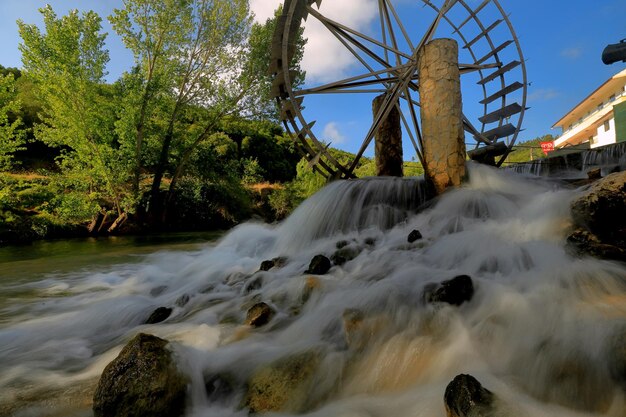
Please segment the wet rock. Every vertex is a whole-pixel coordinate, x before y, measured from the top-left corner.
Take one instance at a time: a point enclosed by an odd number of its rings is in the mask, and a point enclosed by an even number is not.
[[[162,294],[166,291],[168,287],[166,286],[157,286],[159,287],[152,288],[150,291],[150,295],[154,297],[156,297]]]
[[[344,331],[346,344],[350,347],[354,347],[356,345],[361,345],[360,341],[361,337],[360,333],[363,327],[363,324],[365,317],[364,313],[360,310],[356,309],[345,309],[342,316],[343,322],[343,329]]]
[[[145,324],[154,324],[162,322],[166,320],[171,314],[173,310],[172,308],[164,307],[160,307],[155,310],[152,313],[149,317],[145,322]]]
[[[449,280],[444,281],[439,284],[427,284],[424,288],[424,300],[429,303],[442,302],[457,306],[462,304],[467,301],[470,301],[474,293],[474,288],[472,280],[468,275],[461,275]]]
[[[252,306],[247,312],[245,324],[254,327],[260,327],[265,325],[272,319],[275,314],[275,312],[267,303],[261,302]]]
[[[287,264],[288,260],[288,258],[286,257],[277,257],[272,259],[273,263],[274,261],[274,267],[279,268],[281,268]]]
[[[229,398],[235,392],[236,381],[234,377],[226,373],[221,373],[205,377],[205,386],[208,402],[223,402]]]
[[[460,374],[451,381],[446,388],[444,396],[444,401],[447,414],[448,417],[484,417],[491,416],[494,399],[494,394],[482,386],[472,375]]]
[[[319,278],[312,276],[306,277],[302,294],[301,299],[303,303],[306,303],[314,292],[319,290],[323,286]]]
[[[626,389],[626,327],[620,332],[619,332],[610,340],[608,348],[608,364],[611,377],[622,386],[625,391]]]
[[[598,180],[602,178],[601,169],[599,168],[595,168],[588,171],[587,172],[587,176],[589,180]]]
[[[344,339],[345,344],[343,346],[348,348],[354,352],[359,352],[373,345],[378,341],[382,340],[393,331],[394,326],[391,318],[387,315],[383,313],[378,313],[370,315],[358,309],[345,309],[342,316]]]
[[[372,237],[369,237],[365,239],[364,242],[367,246],[374,246],[376,242],[376,239]]]
[[[622,247],[607,243],[602,242],[597,236],[584,229],[580,228],[572,232],[567,238],[567,244],[569,248],[579,255],[587,254],[601,259],[626,261],[626,250]]]
[[[344,264],[349,261],[353,260],[355,258],[360,254],[360,250],[358,248],[354,247],[347,246],[337,250],[331,257],[332,262],[336,265],[340,266]]]
[[[263,284],[263,278],[262,276],[258,276],[253,279],[247,283],[244,287],[243,292],[244,294],[248,294],[261,288]]]
[[[541,401],[560,405],[564,407],[581,411],[604,414],[608,411],[612,404],[615,384],[610,377],[609,370],[588,353],[569,343],[563,343],[548,339],[540,343],[536,348],[517,356],[517,360],[511,364],[512,372],[521,387],[529,394]]]
[[[280,268],[284,266],[287,262],[287,258],[285,257],[277,257],[270,260],[266,260],[262,262],[260,267],[259,270],[262,271],[268,271],[272,269],[273,268]]]
[[[147,334],[139,334],[126,345],[117,358],[107,365],[103,372],[95,392],[93,400],[94,417],[174,417],[183,416],[185,409],[185,400],[187,388],[187,380],[184,375],[177,370],[170,351],[166,347],[169,341]]]
[[[321,355],[316,351],[305,351],[279,360],[256,370],[248,382],[248,389],[244,399],[244,406],[249,408],[251,413],[277,412],[296,413],[306,411],[309,404],[310,393],[313,389],[315,373],[321,360]]]
[[[337,249],[341,249],[347,246],[348,246],[349,242],[346,240],[341,240],[336,243],[336,247]]]
[[[259,268],[260,271],[268,271],[274,267],[275,265],[275,264],[274,260],[266,260],[262,262]]]
[[[409,243],[412,243],[423,238],[423,237],[420,231],[416,230],[412,230],[408,236],[407,240],[408,240]]]
[[[191,297],[187,294],[184,294],[178,298],[175,303],[178,307],[183,307],[189,302],[190,298]]]
[[[308,268],[305,272],[306,274],[322,275],[326,274],[330,269],[332,265],[330,260],[326,256],[322,255],[316,255],[311,261]]]
[[[603,243],[623,247],[626,243],[626,206],[626,171],[612,174],[596,182],[584,193],[571,203],[571,213],[576,227],[587,230],[594,235]]]

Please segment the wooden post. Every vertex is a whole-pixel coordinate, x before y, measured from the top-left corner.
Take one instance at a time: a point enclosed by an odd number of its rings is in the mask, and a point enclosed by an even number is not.
[[[401,117],[397,107],[393,106],[386,119],[382,121],[375,135],[375,150],[376,172],[376,176],[390,176],[403,177],[403,155],[402,142]],[[375,98],[372,103],[374,119],[383,103],[386,95],[384,94]]]
[[[458,46],[455,40],[449,39],[435,39],[424,46],[419,55],[419,89],[421,106],[420,111],[422,125],[423,145],[423,153],[426,177],[433,185],[437,194],[444,192],[447,188],[460,185],[466,173],[465,166],[466,154],[462,114],[462,103],[460,85],[460,75],[458,63]]]

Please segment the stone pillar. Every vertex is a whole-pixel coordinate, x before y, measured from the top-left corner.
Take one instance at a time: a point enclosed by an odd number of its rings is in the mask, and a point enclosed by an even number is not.
[[[398,109],[394,106],[389,113],[386,119],[382,121],[375,135],[375,150],[376,172],[376,176],[390,176],[403,177],[403,154],[402,143],[401,118]],[[384,101],[386,95],[384,94],[375,98],[372,103],[374,119]]]
[[[462,114],[462,102],[460,86],[460,74],[458,64],[458,46],[455,40],[449,39],[435,39],[424,46],[418,58],[419,62],[419,88],[421,107],[420,111],[422,127],[423,153],[426,177],[433,185],[437,194],[444,192],[448,187],[459,186],[465,175],[465,166],[466,154]]]

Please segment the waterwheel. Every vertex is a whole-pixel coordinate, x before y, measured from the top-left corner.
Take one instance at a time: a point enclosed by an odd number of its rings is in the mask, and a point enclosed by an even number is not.
[[[379,125],[389,112],[389,107],[395,106],[400,112],[404,140],[409,140],[417,158],[423,163],[419,110],[419,77],[417,60],[418,50],[434,38],[453,38],[459,45],[459,62],[463,100],[463,117],[468,153],[477,155],[488,154],[498,167],[502,164],[520,133],[526,107],[527,81],[525,63],[520,45],[509,18],[497,0],[484,0],[479,3],[472,0],[362,0],[377,3],[378,15],[373,24],[364,32],[341,22],[341,17],[329,17],[324,11],[324,2],[320,0],[286,0],[274,34],[270,72],[274,76],[272,92],[277,101],[284,126],[292,137],[302,155],[307,158],[316,171],[330,178],[353,178],[355,169],[372,141]],[[390,98],[374,117],[352,162],[341,164],[328,150],[328,145],[317,138],[314,115],[305,114],[305,99],[313,95],[329,97],[353,93],[369,103],[376,95],[385,94]],[[298,33],[307,19],[317,19],[351,54],[358,67],[347,77],[315,85],[308,83],[301,89],[292,89],[294,72],[290,65],[293,60]]]

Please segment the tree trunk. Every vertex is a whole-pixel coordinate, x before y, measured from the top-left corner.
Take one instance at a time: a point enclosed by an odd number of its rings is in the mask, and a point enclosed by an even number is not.
[[[120,215],[117,218],[113,223],[108,229],[108,233],[112,233],[117,230],[117,228],[123,224],[127,219],[128,218],[127,213],[126,214],[125,212]]]

